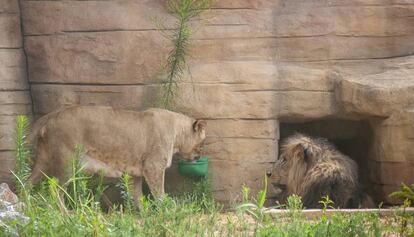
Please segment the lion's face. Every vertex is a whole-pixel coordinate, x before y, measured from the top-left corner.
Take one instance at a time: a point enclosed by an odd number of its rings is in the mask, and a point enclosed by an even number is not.
[[[310,138],[299,134],[289,138],[282,144],[281,153],[272,170],[271,174],[269,174],[272,191],[273,196],[280,200],[285,198],[296,191],[306,173],[308,167],[312,164],[315,157],[315,149],[312,145]]]
[[[202,120],[198,120],[193,123],[193,124],[190,132],[186,136],[183,143],[179,145],[177,154],[183,159],[191,161],[197,159],[200,155],[201,151],[202,143],[206,137],[206,133],[205,130],[206,126],[206,122]]]
[[[279,158],[275,164],[272,172],[270,176],[270,182],[273,188],[273,193],[276,197],[280,197],[287,189],[287,184],[289,165],[285,158],[279,157]]]

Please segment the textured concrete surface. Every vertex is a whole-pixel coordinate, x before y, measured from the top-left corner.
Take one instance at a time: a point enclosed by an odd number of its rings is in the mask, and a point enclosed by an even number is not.
[[[14,128],[16,115],[24,114],[31,115],[31,102],[29,88],[26,73],[26,59],[23,48],[23,39],[21,29],[21,18],[18,0],[2,0],[0,6],[0,182],[10,182],[11,178],[10,168],[14,167],[14,159],[12,150],[14,149]]]

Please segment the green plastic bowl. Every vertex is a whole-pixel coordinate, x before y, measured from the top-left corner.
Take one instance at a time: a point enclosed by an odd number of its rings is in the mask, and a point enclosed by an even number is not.
[[[195,161],[188,161],[180,160],[178,164],[179,173],[182,175],[186,176],[199,177],[206,177],[208,173],[208,157],[203,156],[199,159]]]

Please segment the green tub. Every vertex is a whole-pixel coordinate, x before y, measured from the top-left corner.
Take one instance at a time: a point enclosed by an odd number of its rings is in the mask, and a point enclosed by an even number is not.
[[[208,157],[204,156],[201,157],[201,158],[196,161],[190,161],[180,160],[178,164],[179,173],[182,175],[186,176],[197,177],[206,177],[208,173]]]

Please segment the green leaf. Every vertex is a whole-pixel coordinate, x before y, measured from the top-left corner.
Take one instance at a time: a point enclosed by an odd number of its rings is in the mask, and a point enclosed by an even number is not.
[[[257,201],[258,199],[258,206],[260,209],[263,208],[264,204],[266,200],[267,190],[267,177],[265,174],[264,179],[264,188],[260,191],[259,192],[257,196],[258,196]]]

